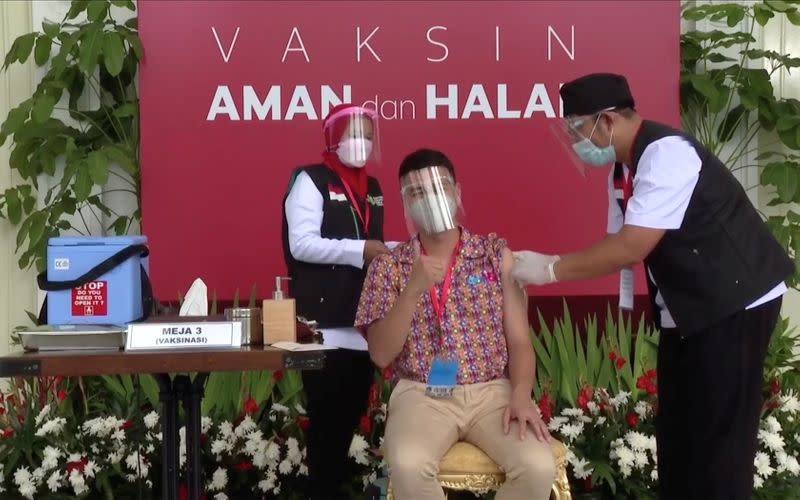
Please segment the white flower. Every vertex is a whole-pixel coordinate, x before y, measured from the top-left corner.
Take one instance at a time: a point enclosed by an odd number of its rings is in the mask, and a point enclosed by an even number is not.
[[[593,469],[592,467],[587,467],[591,463],[583,458],[578,458],[572,455],[573,459],[568,462],[572,465],[575,477],[579,479],[585,479],[591,476]]]
[[[774,451],[783,451],[785,444],[783,437],[776,433],[768,432],[762,429],[758,433],[758,437],[766,447]]]
[[[782,428],[780,424],[776,418],[772,414],[763,421],[764,428],[771,433],[776,433],[781,432]]]
[[[800,475],[800,463],[798,463],[798,459],[794,456],[788,456],[785,465],[785,469],[793,475],[796,476]]]
[[[308,468],[305,464],[301,464],[298,470],[298,475],[302,475],[307,476],[308,474]]]
[[[208,433],[211,428],[213,423],[211,418],[205,416],[201,418],[201,433],[206,434]]]
[[[568,422],[568,418],[561,416],[556,416],[551,418],[550,422],[548,424],[548,429],[551,431],[556,432],[560,429],[562,425]]]
[[[562,410],[561,414],[565,416],[579,417],[584,415],[584,413],[582,409],[576,408],[566,408]]]
[[[754,461],[754,465],[758,474],[764,478],[768,478],[774,471],[770,464],[769,456],[766,453],[758,451],[756,455]]]
[[[625,436],[626,441],[629,443],[633,450],[637,450],[637,451],[650,449],[651,441],[649,437],[639,432],[631,431],[628,431]]]
[[[653,482],[657,482],[658,480],[658,470],[657,468],[653,468],[653,469],[651,472],[650,477]]]
[[[228,481],[227,472],[224,468],[218,467],[213,474],[211,483],[208,489],[212,491],[219,491],[223,490],[226,486]]]
[[[800,402],[797,397],[794,393],[794,391],[788,391],[786,395],[780,397],[780,410],[787,413],[794,414],[800,412]]]
[[[287,441],[287,458],[292,465],[300,465],[302,461],[302,454],[299,448],[299,445],[296,439],[290,436]]]
[[[111,438],[119,442],[123,442],[125,439],[125,434],[124,430],[120,429],[115,430]]]
[[[73,488],[75,495],[78,496],[88,491],[89,489],[85,482],[84,476],[79,473],[77,469],[73,469],[69,476],[69,481]]]
[[[635,406],[634,411],[638,415],[640,419],[646,419],[648,415],[652,412],[652,406],[645,401],[638,401]]]
[[[599,405],[597,405],[594,401],[590,401],[587,403],[587,407],[592,415],[597,415],[599,412]]]
[[[54,419],[46,422],[36,431],[36,436],[42,437],[48,434],[56,434],[60,433],[66,423],[66,419],[62,417],[58,417]]]
[[[14,475],[14,483],[17,485],[20,495],[31,500],[35,497],[33,497],[37,490],[37,486],[34,482],[34,478],[28,469],[25,466],[18,468]]]
[[[86,477],[93,478],[98,470],[99,470],[96,464],[93,460],[88,460],[84,468],[83,475]]]
[[[224,493],[220,492],[221,493],[217,493],[213,498],[216,500],[228,500],[228,496]]]
[[[233,432],[233,427],[231,423],[227,421],[223,421],[219,426],[220,433],[222,436],[227,438],[232,436]]]
[[[754,489],[759,489],[763,487],[763,479],[758,474],[754,474]]]
[[[307,414],[306,413],[306,411],[298,402],[295,406],[296,411],[300,414],[303,415]]]
[[[641,470],[648,465],[648,458],[646,453],[642,451],[635,451],[634,457],[635,467],[640,470]]]
[[[214,455],[219,455],[226,451],[228,443],[224,440],[219,439],[212,442],[211,451]]]
[[[41,467],[46,471],[54,469],[58,467],[58,459],[62,456],[62,452],[55,448],[48,445],[44,448],[43,453],[43,457]]]
[[[571,442],[580,435],[583,431],[584,426],[583,422],[576,422],[578,423],[564,425],[561,429],[561,434]]]
[[[37,428],[48,414],[49,414],[50,410],[50,405],[48,404],[43,407],[43,408],[37,416],[36,416],[35,421],[35,425]]]
[[[47,481],[47,486],[51,492],[55,492],[59,489],[61,482],[62,477],[60,472],[56,470],[50,476]]]
[[[595,426],[600,426],[604,424],[606,422],[607,418],[604,416],[599,416],[596,421]]]
[[[291,463],[287,460],[283,460],[279,465],[278,469],[281,474],[287,475],[291,472],[292,468],[292,467]]]
[[[235,435],[241,437],[245,436],[257,427],[249,415],[246,415],[239,425],[237,427],[235,431]]]
[[[287,414],[289,413],[289,408],[279,403],[273,403],[270,409],[270,412],[279,412]]]
[[[157,411],[152,411],[144,417],[144,424],[147,429],[152,429],[158,424],[159,420],[159,415]]]
[[[126,464],[128,469],[138,474],[139,477],[143,478],[147,477],[149,470],[149,466],[146,461],[144,456],[139,454],[137,450],[133,453],[129,454],[126,460]],[[136,477],[134,474],[134,480]]]
[[[368,447],[368,444],[364,437],[359,434],[355,434],[349,448],[349,456],[355,459],[356,463],[363,465],[368,465],[368,460],[366,451]]]
[[[610,399],[610,401],[613,405],[616,411],[621,406],[627,403],[630,393],[624,391],[620,391],[616,396]]]

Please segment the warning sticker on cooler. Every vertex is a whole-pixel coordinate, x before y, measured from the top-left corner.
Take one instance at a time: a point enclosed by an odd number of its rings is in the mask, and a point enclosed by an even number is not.
[[[72,289],[72,316],[107,316],[107,281],[94,281]]]

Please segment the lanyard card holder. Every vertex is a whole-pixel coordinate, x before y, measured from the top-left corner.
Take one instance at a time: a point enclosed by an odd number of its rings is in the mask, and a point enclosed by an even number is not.
[[[433,361],[428,378],[428,382],[426,388],[426,395],[430,397],[439,399],[452,397],[457,380],[458,368],[458,363],[454,358],[436,357]]]

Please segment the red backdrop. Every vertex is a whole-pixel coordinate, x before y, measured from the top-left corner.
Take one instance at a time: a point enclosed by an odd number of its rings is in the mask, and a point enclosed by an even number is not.
[[[445,2],[341,2],[170,1],[140,2],[140,32],[146,52],[141,71],[142,201],[143,231],[150,239],[152,277],[157,298],[172,301],[199,275],[221,299],[231,299],[236,288],[246,297],[253,282],[266,297],[276,275],[285,274],[280,236],[282,199],[292,167],[319,161],[321,152],[322,85],[343,99],[348,85],[351,102],[378,101],[384,116],[380,126],[383,165],[375,171],[385,192],[386,237],[393,240],[407,238],[398,191],[397,166],[404,155],[421,146],[440,149],[453,159],[462,188],[467,226],[477,232],[499,232],[513,247],[556,253],[578,249],[604,236],[606,224],[606,168],[583,180],[569,164],[548,130],[551,117],[560,113],[559,84],[591,71],[610,71],[627,75],[641,113],[672,125],[678,125],[679,1],[619,1]],[[616,276],[582,283],[558,284],[537,290],[538,295],[615,295],[619,289]],[[447,105],[435,107],[436,116],[428,116],[430,84],[436,97],[455,96],[454,119]],[[639,269],[637,292],[645,291],[643,275]],[[472,114],[464,111],[472,101]]]

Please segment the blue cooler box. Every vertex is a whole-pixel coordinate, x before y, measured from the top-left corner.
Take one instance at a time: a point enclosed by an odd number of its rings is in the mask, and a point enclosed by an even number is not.
[[[142,317],[142,303],[141,268],[148,272],[148,258],[136,255],[129,258],[95,280],[78,287],[62,291],[50,291],[47,295],[47,323],[53,325],[76,324],[126,324]],[[48,241],[47,256],[47,281],[60,282],[74,280],[80,277],[103,261],[131,245],[148,243],[146,236],[114,236],[110,237],[64,237],[52,238]]]

